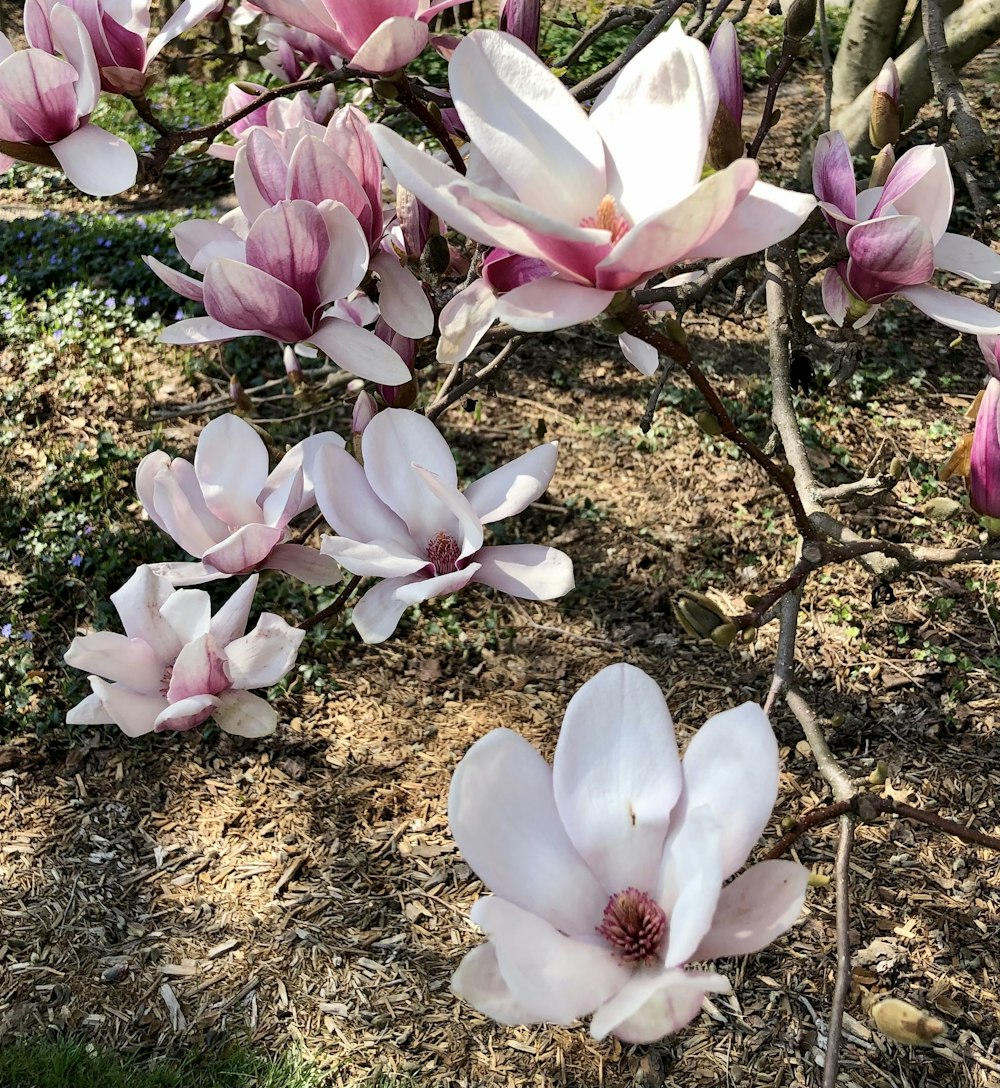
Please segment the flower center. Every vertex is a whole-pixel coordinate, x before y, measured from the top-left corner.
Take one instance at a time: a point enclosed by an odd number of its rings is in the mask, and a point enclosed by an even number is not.
[[[595,930],[611,945],[620,961],[626,964],[651,966],[656,963],[662,954],[667,932],[667,918],[665,912],[648,894],[632,887],[611,896],[604,911],[602,923]]]
[[[166,666],[166,667],[161,678],[160,687],[160,693],[163,697],[167,698],[174,666],[171,664]]]
[[[595,215],[584,217],[580,223],[581,227],[601,229],[609,231],[611,235],[611,243],[615,244],[627,233],[631,225],[628,220],[619,210],[615,200],[611,195],[605,195],[599,204]]]
[[[427,548],[427,558],[433,565],[438,575],[457,571],[457,564],[461,551],[459,543],[450,535],[442,531],[435,535],[429,542]]]

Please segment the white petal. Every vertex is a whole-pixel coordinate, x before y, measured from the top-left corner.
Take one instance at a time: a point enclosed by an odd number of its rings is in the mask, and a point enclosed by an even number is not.
[[[487,942],[466,954],[452,977],[451,989],[454,994],[480,1012],[499,1023],[513,1025],[525,1025],[540,1022],[540,1018],[526,1008],[517,1003],[500,971],[494,946]]]
[[[222,730],[228,733],[252,739],[269,735],[275,731],[278,718],[276,710],[264,699],[242,690],[230,690],[222,693],[213,714],[213,719]]]
[[[392,255],[383,251],[377,254],[370,263],[371,270],[378,276],[380,282],[379,307],[386,322],[396,333],[416,340],[431,334],[434,324],[434,314],[420,281]]]
[[[208,591],[189,589],[176,589],[161,608],[161,614],[168,622],[183,646],[210,632],[211,604]]]
[[[232,528],[263,522],[263,515],[257,500],[268,476],[268,453],[264,442],[252,426],[236,415],[230,413],[215,418],[204,427],[199,438],[194,463],[194,468],[207,504],[212,513]]]
[[[614,297],[614,292],[571,282],[554,277],[546,277],[523,284],[498,298],[493,311],[494,317],[521,331],[536,332],[551,331],[583,323],[603,313]]]
[[[619,347],[626,359],[630,363],[644,376],[650,376],[657,370],[659,363],[659,354],[657,349],[636,337],[630,334],[623,333],[619,335]]]
[[[973,300],[925,285],[902,289],[899,293],[933,320],[959,332],[980,335],[1000,332],[1000,314],[986,306]]]
[[[668,968],[680,966],[690,960],[705,934],[709,931],[720,895],[723,878],[721,855],[722,830],[708,806],[689,808],[674,821],[664,854],[657,898],[668,914],[670,922],[668,945],[663,959]]]
[[[572,591],[575,585],[572,561],[569,556],[557,549],[535,544],[492,546],[480,548],[475,557],[480,568],[475,577],[475,581],[521,599],[536,600],[550,600]]]
[[[622,990],[596,1012],[591,1023],[591,1035],[599,1040],[611,1033],[626,1043],[653,1043],[683,1028],[699,1013],[706,993],[730,993],[731,988],[727,980],[718,974],[676,970],[637,972]]]
[[[550,482],[555,470],[559,443],[551,442],[537,447],[473,482],[463,493],[484,525],[519,513],[543,494]]]
[[[245,580],[223,605],[218,610],[210,621],[209,632],[221,647],[225,647],[244,634],[260,576],[255,573]]]
[[[168,706],[166,698],[158,695],[150,695],[137,692],[120,683],[108,683],[99,677],[91,675],[90,680],[93,692],[100,700],[112,721],[129,737],[136,737],[153,731],[156,719],[160,712]]]
[[[445,365],[451,365],[468,357],[496,319],[495,309],[496,295],[482,279],[475,281],[467,288],[456,293],[443,308],[439,316],[439,336],[436,352],[438,362]]]
[[[280,617],[271,613],[262,613],[254,629],[250,633],[225,646],[226,671],[235,688],[244,689],[267,687],[277,683],[293,666],[300,646],[305,636],[305,631],[291,626]]]
[[[159,692],[167,662],[160,659],[145,641],[112,632],[102,631],[74,638],[64,657],[66,664],[86,672],[96,674],[110,681],[125,682],[135,690],[150,693]]]
[[[161,577],[149,566],[143,565],[110,598],[120,617],[126,634],[131,638],[140,639],[149,644],[156,654],[164,661],[173,661],[181,647],[182,643],[160,611],[173,593],[173,588],[167,580]]]
[[[341,568],[332,557],[314,548],[289,543],[279,545],[273,550],[260,568],[278,570],[311,585],[332,585],[338,583],[342,577]]]
[[[107,196],[119,194],[134,185],[138,169],[136,153],[126,141],[88,122],[52,145],[51,149],[70,182],[83,192],[95,196]]]
[[[313,345],[344,370],[366,380],[388,385],[405,383],[411,376],[410,370],[397,352],[373,333],[350,322],[333,317],[323,319],[306,342]]]
[[[934,250],[935,267],[968,278],[992,284],[1000,283],[1000,253],[988,246],[973,239],[950,233],[945,233],[936,244]]]

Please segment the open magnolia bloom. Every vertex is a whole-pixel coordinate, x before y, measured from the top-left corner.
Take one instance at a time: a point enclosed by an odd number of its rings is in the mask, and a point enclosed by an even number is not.
[[[255,5],[267,13],[326,42],[350,67],[375,74],[389,74],[402,68],[421,53],[429,41],[428,23],[439,13],[456,5],[461,0],[441,0],[433,4],[426,0],[255,0]]]
[[[71,0],[68,4],[82,20],[93,47],[103,89],[111,93],[138,94],[145,88],[147,68],[166,44],[222,6],[225,0],[184,0],[157,35],[147,44],[150,27],[150,0]],[[61,0],[27,0],[24,9],[24,30],[30,45],[51,52],[60,51],[53,36],[52,12]]]
[[[93,196],[115,195],[134,184],[139,166],[135,152],[126,141],[88,122],[100,96],[100,78],[95,52],[81,17],[67,6],[56,3],[49,16],[50,46],[65,56],[65,60],[39,48],[15,50],[7,37],[0,32],[0,174],[6,171],[19,157],[32,161],[31,148],[47,147],[74,186]]]
[[[426,417],[404,409],[385,409],[368,422],[361,436],[363,467],[344,450],[328,446],[317,455],[315,484],[318,507],[338,537],[323,537],[322,550],[352,574],[382,578],[353,608],[353,623],[366,642],[380,642],[392,635],[405,608],[477,581],[523,599],[548,600],[568,593],[574,586],[571,559],[559,550],[535,544],[484,546],[484,525],[518,513],[545,492],[556,467],[557,443],[540,446],[458,491],[456,463],[444,438]]]
[[[635,286],[680,261],[737,256],[758,251],[797,230],[816,204],[811,196],[788,192],[759,181],[757,162],[745,157],[703,178],[708,141],[719,97],[706,48],[675,24],[633,58],[602,92],[588,115],[558,79],[520,41],[500,32],[474,31],[459,44],[450,63],[450,88],[463,126],[474,146],[468,178],[378,124],[371,129],[394,178],[451,226],[477,241],[544,262],[555,275],[528,281],[504,296],[504,317],[515,329],[544,332],[589,320],[605,310],[617,291]]]
[[[92,693],[68,712],[66,723],[84,725],[115,724],[131,738],[151,732],[188,731],[212,717],[223,731],[246,737],[261,737],[274,732],[278,714],[264,698],[250,694],[248,689],[268,687],[278,682],[291,668],[305,633],[272,613],[262,613],[253,631],[244,635],[258,579],[257,574],[248,579],[213,616],[209,595],[205,590],[178,589],[144,565],[111,597],[126,633],[96,632],[75,638],[65,656],[66,664],[88,672]]]
[[[1000,331],[1000,315],[983,304],[928,285],[936,271],[944,271],[970,280],[993,284],[1000,282],[1000,254],[984,244],[946,231],[954,200],[954,186],[946,153],[941,147],[925,145],[909,149],[891,168],[883,185],[857,192],[851,154],[843,134],[830,131],[819,138],[813,165],[813,185],[824,215],[846,245],[850,257],[825,271],[822,287],[825,310],[838,325],[861,327],[873,319],[880,304],[898,294],[939,323],[960,332],[980,334]]]
[[[312,548],[288,542],[290,521],[315,505],[313,474],[317,453],[328,446],[342,448],[345,440],[331,431],[314,435],[289,449],[275,469],[268,474],[268,450],[255,429],[237,416],[229,414],[212,419],[200,433],[193,465],[183,458],[170,458],[164,451],[155,451],[142,458],[136,473],[136,492],[149,518],[189,553],[201,561],[156,564],[152,569],[175,585],[193,585],[261,569],[277,569],[313,584],[333,584],[341,578],[337,563]]]
[[[194,270],[204,273],[203,282],[179,272],[146,255],[143,259],[159,278],[183,296],[204,304],[208,316],[184,319],[166,328],[160,337],[162,342],[183,345],[214,343],[252,335],[268,337],[283,344],[311,344],[344,369],[366,380],[399,384],[409,379],[409,370],[397,354],[374,334],[329,312],[335,302],[353,294],[368,270],[368,244],[356,219],[345,205],[326,200],[318,206],[307,200],[283,200],[259,212],[243,237],[220,222],[194,219],[174,229],[178,249]]]
[[[759,951],[794,924],[804,902],[809,870],[791,861],[764,861],[726,883],[743,865],[770,817],[778,789],[778,749],[769,721],[758,706],[749,703],[710,718],[688,745],[680,762],[671,718],[658,685],[637,667],[621,664],[608,667],[585,684],[569,702],[551,769],[530,744],[511,730],[497,729],[475,743],[455,770],[449,797],[449,825],[464,858],[493,894],[476,902],[470,916],[490,940],[466,955],[453,977],[452,990],[484,1014],[506,1024],[569,1023],[592,1013],[591,1034],[600,1039],[611,1033],[629,1043],[650,1043],[682,1028],[696,1015],[707,992],[730,992],[728,981],[715,972],[686,969],[688,963]]]

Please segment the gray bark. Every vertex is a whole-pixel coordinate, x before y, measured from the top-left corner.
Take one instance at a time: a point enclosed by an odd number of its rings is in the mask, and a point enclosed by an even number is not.
[[[833,68],[833,84],[832,107],[835,112],[854,101],[858,94],[876,77],[886,58],[893,54],[906,6],[906,0],[854,0],[851,6],[840,47]]]
[[[952,65],[958,70],[1000,38],[1000,4],[995,0],[974,0],[955,11],[945,22],[945,31]],[[895,59],[900,77],[904,124],[912,121],[922,106],[931,99],[933,92],[932,81],[925,43],[922,38]],[[874,88],[874,77],[849,105],[833,114],[832,127],[843,132],[853,152],[857,154],[870,154],[873,150],[868,141],[868,126],[871,98]]]
[[[918,2],[917,6],[911,16],[907,26],[892,52],[893,57],[901,54],[922,37],[922,3]],[[938,0],[938,6],[945,19],[962,6],[963,0]]]

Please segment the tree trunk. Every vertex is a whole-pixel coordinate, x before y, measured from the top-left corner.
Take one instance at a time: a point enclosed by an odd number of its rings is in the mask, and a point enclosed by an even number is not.
[[[893,57],[901,54],[923,36],[922,25],[922,3],[918,2],[917,6],[913,13],[905,30],[892,52]],[[938,0],[938,5],[945,19],[962,6],[963,0]]]
[[[854,101],[860,92],[876,77],[886,58],[893,54],[906,6],[906,0],[853,0],[838,53],[833,68],[833,84],[832,107],[835,112]]]
[[[944,23],[951,62],[957,71],[1000,38],[1000,4],[995,0],[975,0],[960,7]],[[901,85],[901,100],[905,125],[913,120],[922,106],[931,99],[933,90],[925,43],[922,38],[896,59]],[[847,107],[833,114],[832,127],[843,132],[854,154],[870,154],[873,150],[868,141],[869,113],[875,78]]]

